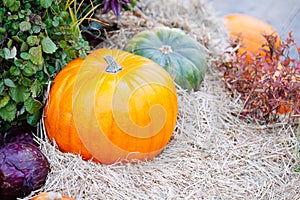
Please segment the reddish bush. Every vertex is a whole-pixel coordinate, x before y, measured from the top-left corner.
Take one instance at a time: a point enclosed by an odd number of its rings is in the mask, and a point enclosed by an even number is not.
[[[280,46],[276,45],[277,37],[272,35],[263,35],[266,39],[267,43],[262,45],[262,49],[265,53],[263,57],[260,53],[253,55],[253,60],[246,59],[248,53],[238,54],[238,46],[240,38],[235,41],[232,41],[231,44],[234,50],[226,52],[225,54],[230,56],[230,60],[217,66],[221,70],[221,75],[226,87],[231,91],[234,96],[238,94],[243,102],[242,118],[248,116],[253,117],[261,122],[276,122],[281,114],[290,117],[299,116],[300,112],[300,49],[295,42],[290,32],[285,41],[280,41]],[[295,56],[291,57],[292,51],[295,51]]]

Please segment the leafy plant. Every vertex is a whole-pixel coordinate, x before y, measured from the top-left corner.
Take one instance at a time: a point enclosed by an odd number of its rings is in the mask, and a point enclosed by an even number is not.
[[[239,41],[232,41],[232,46],[236,51],[225,53],[230,56],[231,60],[218,66],[221,71],[221,75],[226,87],[231,91],[233,96],[239,96],[243,103],[242,118],[249,116],[263,123],[275,122],[282,115],[290,117],[300,115],[300,109],[300,49],[295,42],[290,32],[285,41],[280,42],[280,45],[275,45],[277,41],[277,37],[272,35],[263,35],[266,39],[266,43],[262,45],[262,51],[264,51],[264,56],[259,53],[253,56],[253,59],[247,59],[247,52],[241,54],[237,53]],[[290,57],[292,49],[296,51],[298,58],[293,58]]]
[[[84,40],[79,31],[74,31],[72,19],[65,1],[42,0],[38,1],[30,0],[1,0],[4,6],[0,7],[0,68],[1,72],[0,77],[0,130],[4,131],[14,125],[21,124],[28,124],[35,126],[40,118],[44,104],[43,100],[43,96],[48,86],[48,82],[54,78],[57,73],[69,62],[76,57],[84,57],[90,48],[88,42]]]

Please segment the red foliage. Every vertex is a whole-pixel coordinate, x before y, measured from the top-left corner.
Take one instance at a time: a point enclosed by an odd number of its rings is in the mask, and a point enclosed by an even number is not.
[[[261,50],[265,52],[264,57],[260,53],[253,55],[253,60],[246,59],[247,57],[247,53],[239,54],[236,52],[238,51],[237,45],[240,39],[231,42],[232,47],[237,50],[233,52],[226,52],[227,55],[230,55],[231,60],[218,66],[221,72],[221,75],[226,87],[231,91],[233,95],[239,95],[244,104],[242,114],[243,117],[250,116],[262,122],[268,122],[275,121],[283,114],[289,117],[299,116],[300,112],[300,49],[295,42],[290,32],[285,41],[281,41],[279,46],[275,44],[277,40],[277,37],[272,35],[263,35],[267,42],[261,47],[269,47]],[[297,58],[289,57],[294,49]]]

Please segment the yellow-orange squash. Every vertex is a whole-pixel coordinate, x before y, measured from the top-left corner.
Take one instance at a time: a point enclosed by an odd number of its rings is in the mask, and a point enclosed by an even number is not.
[[[176,89],[172,78],[163,68],[149,59],[120,50],[112,49],[99,49],[92,52],[83,60],[79,58],[72,61],[60,71],[54,80],[44,112],[44,117],[46,131],[50,141],[54,139],[60,149],[64,152],[71,152],[80,154],[85,159],[92,159],[98,162],[109,164],[119,161],[140,160],[150,160],[161,152],[170,139],[176,123],[177,111],[177,100]]]
[[[278,37],[277,44],[280,44],[279,36],[271,26],[265,22],[261,20],[254,17],[242,14],[231,14],[226,16],[225,17],[225,26],[229,31],[231,38],[236,39],[240,34],[242,40],[238,52],[242,54],[246,51],[247,53],[247,59],[251,59],[252,55],[255,54],[260,53],[264,56],[264,52],[261,50],[262,46],[266,41],[262,34],[270,35],[273,34]]]

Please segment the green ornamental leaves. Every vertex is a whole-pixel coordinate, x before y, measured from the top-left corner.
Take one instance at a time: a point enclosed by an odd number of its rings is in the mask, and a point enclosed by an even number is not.
[[[17,110],[16,104],[12,102],[10,102],[4,107],[0,108],[0,117],[4,120],[10,122],[14,120]]]
[[[56,45],[55,44],[49,37],[46,37],[42,39],[41,43],[43,52],[50,54],[54,53],[57,49]]]
[[[37,44],[38,44],[39,40],[39,39],[36,35],[33,35],[29,36],[26,40],[26,42],[28,46],[33,46]]]
[[[11,59],[15,58],[15,57],[17,53],[17,51],[16,47],[14,47],[10,49],[8,48],[4,48],[3,51],[4,51],[4,55],[5,59]]]
[[[9,93],[11,97],[14,101],[14,102],[19,103],[24,102],[30,95],[30,88],[20,85],[18,85],[18,86],[10,88],[9,89]]]
[[[40,3],[41,7],[45,8],[49,8],[51,6],[52,2],[52,0],[40,0]]]
[[[8,101],[9,103],[10,97],[7,93],[6,95],[1,98],[0,99],[0,109],[7,105]]]
[[[4,84],[9,87],[16,87],[16,86],[12,80],[8,78],[4,79]]]
[[[31,28],[31,23],[27,21],[22,21],[19,25],[19,29],[23,32],[29,31]]]
[[[43,57],[42,53],[42,49],[40,45],[39,46],[30,48],[29,51],[30,56],[30,60],[33,64],[38,65],[42,65],[44,60]]]
[[[20,1],[16,0],[2,0],[4,5],[6,5],[9,9],[11,12],[18,11],[19,7],[20,9],[20,3],[21,5]]]
[[[0,81],[0,132],[6,130],[11,126],[15,124],[29,124],[35,126],[41,116],[41,112],[44,102],[44,94],[47,89],[49,80],[53,79],[58,71],[70,61],[73,59],[86,54],[89,49],[89,43],[83,39],[81,35],[76,35],[72,30],[72,21],[65,9],[65,1],[43,0],[28,0],[24,1],[16,0],[0,0],[0,42],[0,60],[1,64]]]
[[[33,114],[43,107],[43,104],[42,103],[38,101],[33,98],[27,98],[24,103],[24,106],[27,111],[31,114]]]

